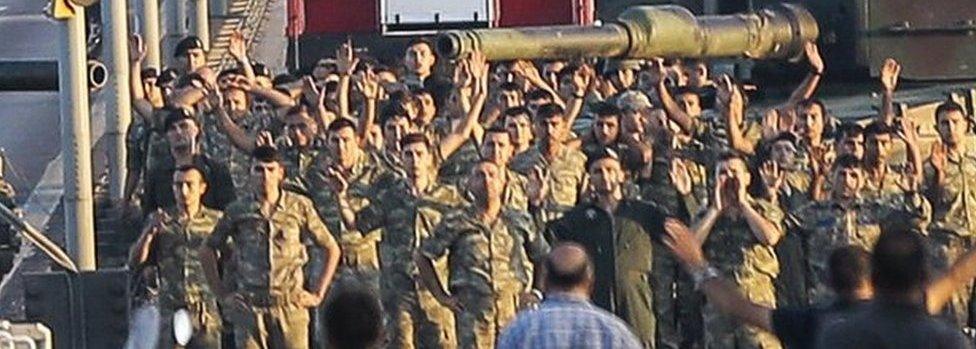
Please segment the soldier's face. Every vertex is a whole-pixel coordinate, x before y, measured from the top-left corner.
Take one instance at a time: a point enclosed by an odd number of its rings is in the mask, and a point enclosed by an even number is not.
[[[823,111],[819,105],[814,104],[807,107],[798,108],[799,121],[797,125],[799,135],[809,140],[820,138],[823,132],[824,124],[823,119]]]
[[[847,154],[852,155],[859,160],[864,158],[864,135],[851,135],[846,137],[841,140],[840,149],[840,154]]]
[[[500,166],[506,166],[512,155],[513,150],[508,133],[495,132],[485,133],[485,137],[480,151],[482,159],[492,162]]]
[[[175,171],[173,181],[173,191],[175,195],[176,202],[185,207],[190,205],[194,205],[200,202],[201,198],[206,191],[207,187],[202,175],[197,169],[191,169],[186,171]]]
[[[621,121],[621,132],[628,136],[641,135],[645,134],[644,126],[646,123],[642,113],[638,110],[629,109],[625,109],[622,114]]]
[[[940,137],[944,143],[951,145],[958,144],[964,142],[968,126],[968,122],[962,112],[955,111],[951,111],[937,115],[937,126]]]
[[[862,170],[857,168],[845,167],[839,167],[834,170],[834,176],[832,185],[835,192],[835,196],[846,199],[853,198],[857,196],[864,184],[864,178]]]
[[[526,108],[530,110],[534,115],[542,105],[548,104],[554,102],[550,99],[543,98],[541,99],[530,100],[526,101]]]
[[[408,118],[404,116],[394,117],[389,120],[383,125],[382,136],[387,149],[394,149],[398,146],[402,136],[410,132],[411,124]]]
[[[616,142],[619,132],[619,118],[615,116],[611,116],[609,117],[598,117],[592,127],[594,136],[598,143],[604,145],[609,145]]]
[[[518,91],[502,90],[498,97],[498,102],[505,109],[522,105],[521,96]]]
[[[624,173],[618,160],[611,158],[604,158],[590,165],[588,172],[589,178],[590,189],[594,194],[601,195],[611,194],[618,190],[624,179]]]
[[[513,145],[517,145],[530,144],[532,140],[531,122],[530,121],[528,115],[523,114],[515,116],[507,116],[505,119],[505,126],[509,133]]]
[[[677,102],[683,111],[691,117],[699,117],[702,112],[700,101],[700,97],[694,93],[684,93],[677,96],[676,97]]]
[[[536,125],[537,131],[537,137],[552,142],[560,142],[564,139],[566,123],[560,114],[550,118],[539,120]]]
[[[246,93],[239,89],[229,89],[225,91],[226,109],[231,116],[240,116],[245,114],[249,111],[248,99]]]
[[[493,163],[487,162],[480,162],[472,169],[468,179],[468,187],[477,200],[500,200],[503,189],[506,184],[501,168]]]
[[[403,165],[408,175],[412,177],[418,177],[426,175],[430,173],[433,166],[433,157],[427,145],[423,143],[416,142],[407,145],[402,149],[400,154]]]
[[[417,74],[429,74],[436,61],[434,54],[431,47],[424,43],[418,43],[409,47],[405,53],[404,60],[405,65],[410,72]]]
[[[734,158],[719,163],[716,168],[716,175],[720,181],[723,178],[728,179],[735,178],[743,185],[747,187],[751,182],[751,175],[745,162],[742,159]]]
[[[252,165],[250,174],[253,188],[267,193],[273,190],[277,190],[285,175],[285,171],[282,165],[277,162],[268,162],[254,161]]]
[[[789,168],[793,166],[797,150],[793,143],[786,141],[778,141],[771,146],[770,151],[771,159],[777,163],[781,167]]]
[[[196,122],[190,119],[183,119],[171,125],[167,132],[167,139],[170,145],[171,149],[178,153],[189,153],[195,149],[196,139],[200,132]]]
[[[344,164],[351,164],[359,149],[357,135],[356,137],[355,130],[351,127],[344,127],[329,134],[329,145],[339,163]]]
[[[206,55],[204,50],[198,48],[187,50],[185,55],[179,57],[178,60],[183,63],[188,72],[193,72],[206,65]]]
[[[874,134],[866,137],[866,142],[864,148],[866,158],[883,160],[888,158],[891,146],[892,138],[890,134]]]
[[[287,136],[293,145],[301,148],[309,145],[317,131],[317,127],[314,121],[309,118],[306,114],[298,113],[297,113],[286,116],[284,128]]]
[[[433,98],[434,97],[427,93],[416,94],[417,104],[419,111],[418,116],[421,117],[423,122],[427,122],[431,120],[435,117],[437,113],[437,109]]]

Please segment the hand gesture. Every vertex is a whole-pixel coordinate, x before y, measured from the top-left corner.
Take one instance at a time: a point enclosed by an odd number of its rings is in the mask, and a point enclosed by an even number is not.
[[[149,226],[147,227],[146,232],[148,235],[153,236],[157,234],[162,231],[165,227],[166,222],[170,219],[169,215],[161,209],[157,209],[152,215]]]
[[[941,142],[936,142],[932,144],[930,156],[929,161],[931,165],[936,172],[943,172],[947,165],[948,158],[946,150],[944,146]]]
[[[665,235],[663,241],[664,245],[670,249],[674,255],[686,269],[695,270],[700,269],[705,267],[707,263],[701,248],[700,243],[689,228],[675,218],[666,218],[664,225]]]
[[[224,97],[221,91],[216,87],[210,89],[206,89],[204,92],[208,103],[212,111],[223,111],[224,101]]]
[[[832,153],[824,146],[811,147],[810,152],[811,170],[814,177],[819,177],[824,176],[831,170],[833,159]]]
[[[907,117],[901,117],[899,124],[899,130],[895,133],[901,140],[907,144],[916,145],[918,144],[919,135],[918,134],[918,129],[914,122],[911,118]]]
[[[573,93],[576,95],[583,95],[589,90],[593,80],[594,73],[592,69],[589,65],[583,65],[578,69],[577,69],[573,76],[572,83],[573,81]]]
[[[896,89],[901,69],[901,65],[895,60],[891,58],[887,58],[882,65],[880,72],[880,79],[882,86],[886,92],[892,92]]]
[[[455,67],[453,77],[453,81],[456,88],[470,88],[474,84],[475,80],[474,76],[471,70],[470,62],[467,58],[462,60],[458,61]]]
[[[302,307],[306,308],[310,308],[317,307],[322,302],[324,298],[303,289],[298,295],[297,303]]]
[[[356,87],[363,95],[367,100],[378,100],[382,90],[380,85],[379,78],[371,69],[366,69],[359,77],[356,82]]]
[[[770,140],[778,136],[781,132],[779,118],[780,120],[779,111],[775,108],[769,108],[765,113],[762,119],[762,138],[765,140]]]
[[[143,61],[146,57],[147,51],[146,46],[142,38],[139,34],[132,34],[129,39],[129,57],[131,62],[135,63],[139,63]]]
[[[327,186],[337,195],[342,195],[347,191],[348,187],[348,182],[341,170],[335,168],[330,166],[325,171],[325,177]]]
[[[760,169],[760,176],[768,192],[772,195],[779,192],[785,180],[785,172],[780,169],[777,162],[769,160],[764,163]]]
[[[805,44],[804,49],[807,60],[811,66],[811,70],[816,73],[824,73],[825,66],[816,43],[811,41]]]
[[[654,86],[658,86],[661,82],[665,80],[668,75],[668,71],[664,64],[664,59],[657,57],[650,59],[651,63],[650,64],[651,79]]]
[[[682,195],[687,195],[691,193],[692,189],[692,180],[688,168],[681,159],[672,159],[669,171],[669,177],[677,192]]]
[[[921,181],[912,165],[908,165],[903,167],[900,172],[899,177],[897,184],[902,191],[906,193],[910,193],[917,192],[920,186]]]
[[[528,181],[526,190],[531,203],[535,206],[541,206],[549,193],[549,174],[541,167],[534,167],[528,177]]]
[[[235,30],[230,36],[230,39],[228,49],[229,54],[235,59],[239,61],[247,60],[247,51],[246,40],[243,33],[239,30]]]
[[[512,73],[522,77],[530,81],[541,81],[542,79],[541,75],[538,70],[532,62],[524,60],[520,60],[515,62],[512,69]]]
[[[262,131],[257,135],[256,140],[256,146],[260,147],[263,146],[275,147],[274,139],[271,133],[267,131]]]
[[[715,210],[722,212],[728,207],[726,202],[727,198],[727,193],[725,193],[729,177],[722,175],[720,175],[716,181],[715,186],[713,189],[712,198],[712,205]]]
[[[352,74],[359,62],[359,59],[354,54],[353,46],[351,40],[347,40],[347,42],[340,45],[336,52],[336,64],[338,73],[348,76]]]

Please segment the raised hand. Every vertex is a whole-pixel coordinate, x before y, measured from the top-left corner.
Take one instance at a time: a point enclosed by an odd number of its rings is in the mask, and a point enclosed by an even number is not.
[[[760,176],[763,181],[764,186],[765,186],[770,194],[778,193],[785,180],[785,172],[780,169],[779,166],[775,161],[769,160],[764,163],[760,169]]]
[[[887,58],[882,65],[880,72],[880,79],[882,86],[886,92],[892,92],[896,89],[901,69],[901,65],[895,60],[891,58]]]
[[[356,81],[356,87],[363,95],[367,100],[375,100],[379,98],[382,90],[378,75],[374,73],[371,69],[366,69],[359,77]]]
[[[676,258],[688,269],[697,269],[704,268],[707,263],[698,240],[690,229],[678,220],[674,218],[667,218],[664,224],[664,229],[666,234],[663,239],[663,243],[671,250]]]
[[[712,198],[712,204],[713,208],[720,212],[724,211],[728,207],[726,202],[726,198],[727,194],[724,192],[727,185],[727,180],[730,178],[723,175],[720,175],[716,181],[715,186],[713,189]]]
[[[945,170],[947,163],[948,159],[946,150],[944,145],[940,142],[936,142],[932,144],[930,156],[929,161],[931,165],[936,171],[941,173]]]
[[[592,69],[587,65],[582,65],[579,70],[578,68],[573,76],[572,83],[573,81],[573,93],[576,95],[582,95],[588,91],[591,87],[593,80],[594,73]]]
[[[917,173],[913,167],[910,164],[901,168],[897,185],[902,191],[906,193],[910,193],[917,192],[920,186],[921,180],[917,175]]]
[[[325,171],[325,175],[326,183],[333,193],[337,195],[342,195],[347,191],[348,187],[348,182],[344,175],[341,171],[333,167],[328,167]]]
[[[246,40],[243,33],[239,30],[235,30],[231,35],[229,44],[228,51],[232,57],[239,61],[245,60],[247,57],[247,51]]]
[[[691,193],[692,189],[692,180],[688,169],[684,162],[679,159],[672,159],[669,171],[669,177],[677,192],[682,195],[687,195]]]
[[[528,181],[526,190],[530,200],[535,206],[541,206],[542,204],[549,194],[549,174],[541,167],[534,167],[528,177]]]
[[[833,161],[833,157],[830,151],[825,146],[818,146],[810,148],[810,153],[811,169],[814,177],[826,176],[832,166]]]
[[[812,71],[819,74],[824,72],[825,66],[824,62],[820,54],[816,43],[811,41],[805,44],[804,49],[807,60],[811,67]]]
[[[348,76],[352,74],[359,62],[359,58],[355,57],[352,42],[349,40],[338,48],[336,52],[336,64],[338,73]]]
[[[146,58],[147,52],[146,46],[142,38],[139,34],[132,34],[129,39],[129,57],[131,62],[142,62]]]
[[[907,144],[917,145],[919,140],[918,129],[913,120],[907,117],[901,117],[899,125],[899,130],[895,134]]]
[[[276,147],[273,136],[270,132],[266,131],[262,131],[257,135],[255,143],[259,147],[263,146]]]

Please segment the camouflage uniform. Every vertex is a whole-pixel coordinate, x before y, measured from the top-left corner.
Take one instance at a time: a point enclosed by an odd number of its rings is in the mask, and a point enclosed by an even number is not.
[[[746,298],[760,305],[771,308],[776,308],[775,288],[774,282],[779,272],[779,264],[773,246],[763,244],[759,242],[744,219],[732,219],[722,215],[715,224],[703,247],[707,257],[722,273],[732,279]],[[750,326],[742,325],[729,316],[722,314],[711,304],[706,303],[703,314],[705,327],[705,347],[710,348],[780,348],[781,346],[775,336]],[[777,205],[761,199],[750,199],[750,205],[767,220],[782,230],[783,213]]]
[[[250,155],[235,146],[220,128],[218,115],[208,114],[202,119],[201,150],[207,157],[214,159],[223,159],[231,174],[236,190],[244,192],[248,182],[251,159]],[[257,137],[258,133],[268,128],[269,119],[249,112],[245,115],[233,121],[247,134],[251,137]]]
[[[380,241],[379,248],[382,271],[380,290],[384,306],[388,315],[387,326],[390,339],[388,346],[392,348],[451,348],[457,345],[454,330],[454,318],[449,309],[439,304],[428,291],[417,283],[418,272],[412,258],[421,243],[431,235],[445,213],[464,202],[454,187],[435,183],[419,197],[412,194],[408,180],[398,179],[378,196],[376,200],[357,214],[356,224],[361,229],[368,231],[381,228],[383,237]],[[434,262],[442,278],[446,275],[446,258]]]
[[[976,155],[969,153],[957,160],[949,159],[944,170],[945,182],[944,189],[929,187],[924,190],[933,208],[932,223],[929,227],[934,268],[939,272],[944,272],[961,256],[973,247],[976,240]],[[975,291],[972,282],[954,295],[945,312],[960,326],[974,327],[973,305],[971,300]],[[925,165],[925,183],[933,183],[934,171],[929,163]]]
[[[210,235],[222,215],[221,212],[204,207],[194,216],[186,220],[181,219],[178,209],[172,207],[165,210],[170,218],[164,222],[164,226],[154,238],[151,249],[152,257],[157,268],[160,282],[159,307],[161,320],[159,348],[175,348],[172,326],[173,314],[180,309],[185,309],[191,314],[194,324],[194,334],[187,348],[216,348],[220,347],[221,327],[221,320],[216,297],[210,289],[197,251]]]
[[[537,145],[515,156],[510,162],[509,167],[516,172],[529,177],[536,168],[541,168],[548,173],[549,194],[544,204],[540,209],[546,221],[557,219],[563,213],[575,206],[585,184],[586,168],[586,157],[581,151],[565,147],[551,162],[545,158]]]
[[[805,306],[809,304],[807,297],[806,271],[804,267],[806,263],[806,255],[803,248],[803,235],[790,233],[783,236],[775,248],[781,268],[779,276],[776,280],[776,293],[778,306],[783,307]],[[809,192],[812,179],[810,173],[795,168],[793,169],[785,169],[784,182],[778,194],[778,200],[781,208],[786,212],[793,212],[807,205],[810,201]]]
[[[494,348],[495,340],[502,330],[515,316],[519,302],[519,296],[530,288],[532,281],[528,265],[541,263],[549,248],[545,240],[540,236],[529,215],[524,212],[505,209],[492,225],[486,225],[476,218],[473,205],[450,212],[443,218],[431,237],[421,243],[420,251],[427,259],[436,260],[447,255],[449,266],[449,290],[465,308],[456,315],[456,332],[460,348]]]
[[[302,148],[294,146],[289,146],[279,145],[278,147],[281,151],[282,162],[286,170],[286,182],[302,191],[309,191],[310,187],[308,180],[309,172],[324,147],[324,142],[316,138],[309,147]]]
[[[226,244],[231,251],[235,273],[236,293],[243,297],[244,305],[223,303],[222,309],[234,325],[236,347],[244,349],[273,347],[291,349],[308,348],[309,311],[297,304],[298,296],[305,291],[303,267],[307,260],[307,251],[302,242],[303,233],[308,234],[318,247],[334,246],[336,242],[318,216],[311,201],[306,197],[286,191],[281,191],[281,196],[269,217],[261,212],[261,203],[254,194],[245,196],[229,206],[207,242],[210,247],[221,251]]]
[[[888,165],[884,175],[879,182],[872,179],[867,167],[864,172],[866,180],[865,185],[862,190],[864,197],[885,197],[903,192],[898,184],[902,174],[908,165],[906,164],[898,164],[896,165]]]
[[[926,201],[918,194],[907,198],[891,197],[883,199],[870,199],[844,203],[833,200],[813,202],[793,213],[787,221],[791,234],[803,236],[807,267],[806,276],[807,296],[810,304],[819,304],[830,300],[832,294],[827,284],[828,263],[830,254],[837,248],[853,245],[870,252],[881,234],[881,224],[895,222],[911,225],[920,229],[924,228],[929,218],[931,210]]]
[[[695,329],[700,328],[700,316],[701,296],[694,291],[694,286],[687,274],[682,272],[680,266],[671,253],[653,253],[652,278],[656,324],[656,348],[679,348],[683,340],[687,341],[700,336],[694,336]],[[679,217],[687,223],[691,214],[698,212],[701,198],[705,195],[706,172],[705,168],[690,160],[676,158],[670,161],[683,161],[689,170],[693,191],[687,195],[679,194],[671,181],[669,159],[657,158],[651,172],[651,177],[642,190],[641,197],[663,210],[670,216]],[[667,251],[668,248],[653,240],[655,251]]]

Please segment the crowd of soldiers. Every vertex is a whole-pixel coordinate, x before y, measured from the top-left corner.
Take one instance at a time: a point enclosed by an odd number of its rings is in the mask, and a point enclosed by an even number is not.
[[[123,205],[141,206],[145,229],[131,252],[130,267],[137,274],[158,279],[158,305],[164,326],[178,312],[190,313],[196,327],[190,348],[218,348],[222,332],[232,333],[237,348],[301,348],[325,346],[329,336],[316,324],[330,293],[348,286],[373,289],[382,299],[388,348],[489,348],[515,314],[540,302],[541,263],[553,243],[570,240],[587,248],[597,268],[592,302],[624,319],[646,348],[777,348],[777,338],[716,311],[695,288],[702,276],[685,273],[662,241],[666,217],[688,224],[714,267],[751,301],[768,307],[815,304],[831,297],[824,273],[832,250],[851,245],[870,251],[885,224],[916,227],[931,245],[935,270],[944,270],[971,246],[976,230],[976,160],[965,143],[970,125],[964,108],[947,101],[933,115],[940,139],[923,158],[917,127],[909,118],[898,118],[891,102],[901,66],[889,59],[881,70],[882,109],[876,118],[858,123],[837,121],[814,95],[825,69],[815,44],[806,45],[806,77],[785,102],[763,109],[748,106],[745,88],[728,75],[710,76],[707,62],[684,60],[603,60],[487,62],[478,52],[455,62],[439,61],[429,41],[412,40],[399,64],[389,66],[357,53],[349,43],[318,63],[309,75],[271,74],[271,68],[250,61],[243,37],[235,34],[229,47],[237,67],[217,72],[206,66],[203,44],[191,36],[175,47],[176,66],[166,70],[141,66],[146,52],[138,36],[131,41],[133,107],[137,114],[129,135],[129,173]],[[959,291],[945,314],[963,328],[970,322],[971,288]],[[160,348],[174,347],[171,328],[161,330]],[[891,152],[904,146],[906,161],[896,164]]]

